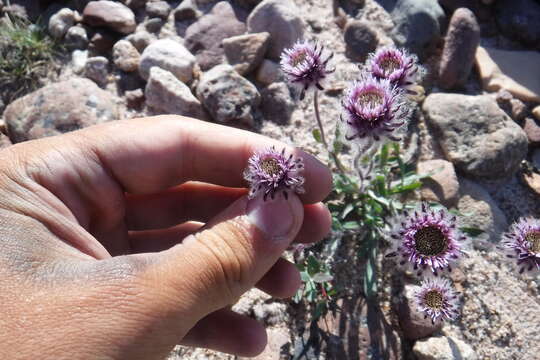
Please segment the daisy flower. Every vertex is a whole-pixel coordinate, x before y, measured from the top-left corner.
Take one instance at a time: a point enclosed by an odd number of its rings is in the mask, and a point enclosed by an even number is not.
[[[438,321],[453,320],[458,316],[458,297],[449,280],[442,278],[435,278],[431,277],[423,280],[420,288],[414,295],[416,305],[419,311],[425,314],[425,318],[431,318],[433,324]]]
[[[529,218],[524,218],[513,224],[508,232],[503,235],[503,239],[499,248],[505,253],[507,257],[514,260],[520,274],[526,271],[531,272],[540,272],[540,220]]]
[[[389,80],[391,84],[404,89],[410,93],[416,93],[411,87],[421,80],[424,72],[423,67],[419,66],[417,58],[413,55],[409,55],[406,51],[391,47],[385,47],[380,49],[372,55],[368,61],[368,66],[369,70],[374,77],[378,79],[385,79]]]

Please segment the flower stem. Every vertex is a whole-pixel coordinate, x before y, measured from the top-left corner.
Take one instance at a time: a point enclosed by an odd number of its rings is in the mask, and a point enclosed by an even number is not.
[[[325,133],[323,128],[319,110],[318,94],[319,92],[315,90],[313,99],[314,103],[314,110],[316,119],[319,129],[321,136],[321,141],[327,151],[328,151],[340,173],[344,176],[346,173],[345,169],[336,154],[330,148],[326,140]]]

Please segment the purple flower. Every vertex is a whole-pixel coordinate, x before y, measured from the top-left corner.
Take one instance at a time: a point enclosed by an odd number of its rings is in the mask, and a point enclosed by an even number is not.
[[[397,225],[390,236],[394,244],[393,249],[386,257],[396,257],[399,265],[413,269],[419,277],[428,268],[436,277],[439,271],[451,271],[453,263],[457,261],[463,253],[463,243],[466,239],[457,228],[457,218],[449,214],[445,208],[438,210],[431,209],[425,202],[411,213],[404,212],[403,217],[397,221]]]
[[[305,95],[305,91],[314,86],[323,91],[321,83],[327,75],[335,71],[335,69],[327,69],[328,63],[333,56],[333,53],[329,55],[324,60],[323,55],[324,47],[317,44],[313,44],[308,41],[298,41],[291,49],[285,49],[281,55],[281,60],[280,65],[288,80],[294,85],[298,87],[301,93],[300,98],[303,99]]]
[[[369,75],[365,75],[358,81],[354,82],[347,92],[343,105],[345,113],[342,119],[346,127],[345,138],[349,140],[357,139],[358,142],[365,142],[367,146],[384,138],[388,138],[395,141],[399,140],[396,131],[404,124],[408,114],[408,108],[402,101],[402,92],[387,80],[377,80]]]
[[[383,47],[371,56],[368,62],[368,66],[369,70],[374,77],[378,79],[387,79],[394,85],[405,89],[410,92],[414,93],[410,87],[420,80],[423,74],[423,68],[419,67],[416,57],[408,54],[405,50],[401,50],[391,47]]]
[[[458,315],[458,297],[450,282],[447,279],[430,277],[423,280],[421,284],[421,288],[415,293],[415,302],[417,307],[420,312],[424,313],[425,318],[430,317],[433,323],[438,321],[451,320],[455,319]]]
[[[520,274],[526,271],[531,272],[536,272],[540,271],[540,220],[529,218],[525,218],[513,224],[508,232],[504,234],[500,249],[503,250],[508,258],[515,259]]]
[[[284,197],[288,197],[288,190],[299,194],[304,193],[303,183],[305,179],[301,175],[304,168],[303,160],[300,158],[295,158],[292,154],[287,156],[284,149],[280,152],[273,147],[259,152],[252,155],[248,161],[248,165],[244,173],[244,178],[249,182],[250,186],[249,198],[253,198],[262,193],[265,201],[269,195],[273,199],[278,191],[283,191]]]

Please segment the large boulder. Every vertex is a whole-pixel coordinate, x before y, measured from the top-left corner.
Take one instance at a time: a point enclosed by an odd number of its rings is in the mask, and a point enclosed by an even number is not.
[[[424,102],[423,107],[427,120],[436,134],[445,157],[455,165],[457,169],[474,177],[493,178],[499,178],[512,175],[526,155],[528,147],[527,137],[523,130],[500,108],[492,97],[486,95],[480,96],[473,96],[439,93],[429,95]]]
[[[227,1],[221,1],[215,5],[209,13],[201,17],[186,29],[185,40],[186,47],[196,55],[197,60],[202,70],[207,70],[223,62],[224,52],[222,44],[222,40],[230,37],[243,34],[246,29],[245,24],[238,20],[232,7]]]
[[[248,32],[253,33],[266,32],[270,33],[270,42],[267,56],[272,59],[278,60],[283,50],[292,47],[296,41],[303,39],[305,26],[300,15],[300,10],[291,1],[285,0],[264,0],[253,10],[247,20]]]
[[[200,102],[191,92],[188,86],[183,83],[179,80],[170,72],[154,66],[150,71],[150,76],[145,90],[146,104],[159,112],[167,114],[174,114],[194,117],[200,119],[205,119],[206,117]]]
[[[135,31],[136,27],[135,16],[132,10],[126,6],[118,2],[103,0],[105,1],[90,1],[83,10],[83,22],[93,26],[102,26],[110,28],[112,30],[125,34],[129,34]]]
[[[445,16],[444,12],[436,0],[398,0],[391,13],[392,18],[396,25],[392,33],[392,35],[397,45],[405,47],[419,56],[422,57],[436,46],[441,37],[442,29],[445,20]]]
[[[150,69],[154,66],[159,67],[172,73],[180,80],[186,83],[192,80],[193,74],[193,69],[196,59],[183,45],[176,41],[169,39],[162,39],[154,42],[147,46],[141,56],[139,64],[139,73],[144,80],[148,79],[150,73]]]
[[[10,139],[14,143],[55,135],[120,118],[121,114],[111,94],[101,89],[91,80],[79,78],[74,78],[70,80],[49,85],[15,101],[6,108],[4,115]]]
[[[222,123],[233,123],[238,122],[247,125],[254,125],[254,111],[260,105],[261,97],[255,86],[236,72],[230,65],[223,64],[213,68],[202,76],[196,90],[197,96],[215,121]]]

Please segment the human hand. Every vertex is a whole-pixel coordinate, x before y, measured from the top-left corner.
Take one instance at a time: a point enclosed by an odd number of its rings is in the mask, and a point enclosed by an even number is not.
[[[25,359],[33,357],[83,359],[163,359],[176,343],[205,347],[245,356],[255,355],[264,349],[266,341],[264,327],[253,320],[227,309],[244,292],[255,286],[276,297],[290,297],[300,284],[299,275],[293,264],[279,258],[291,242],[312,242],[322,239],[331,226],[328,210],[320,202],[331,190],[331,176],[328,170],[313,157],[298,150],[293,151],[305,160],[306,194],[265,202],[247,199],[241,172],[253,152],[270,146],[285,147],[281,143],[256,134],[176,116],[118,121],[55,137],[17,144],[0,152],[0,359]]]

